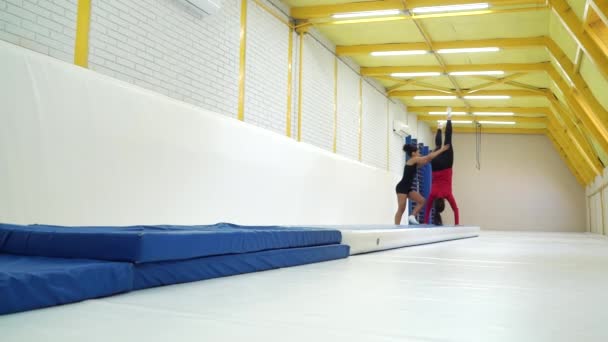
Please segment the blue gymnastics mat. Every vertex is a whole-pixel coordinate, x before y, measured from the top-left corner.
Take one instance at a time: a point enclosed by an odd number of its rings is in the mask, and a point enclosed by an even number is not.
[[[281,249],[239,254],[216,256],[179,261],[139,264],[134,267],[134,290],[140,289],[221,277],[293,266],[345,258],[349,256],[349,246],[337,244],[333,245]]]
[[[241,226],[225,223],[212,225],[200,226],[173,226],[169,225],[116,227],[73,227],[42,225],[31,225],[27,226],[6,224],[0,224],[0,253],[66,258],[78,258],[141,263],[189,259],[217,255],[245,253],[268,250],[336,244],[341,242],[341,232],[334,229],[299,227],[259,226]]]
[[[63,304],[130,291],[133,283],[133,265],[128,263],[75,259],[69,259],[23,256],[0,254],[0,314],[4,314]]]

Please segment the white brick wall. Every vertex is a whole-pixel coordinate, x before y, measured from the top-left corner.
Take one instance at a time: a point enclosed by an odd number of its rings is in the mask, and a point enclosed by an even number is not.
[[[333,151],[334,91],[334,75],[333,71],[334,59],[334,55],[317,42],[313,37],[306,35],[304,39],[303,61],[302,118],[302,137],[301,141],[309,143],[329,151]]]
[[[245,121],[274,131],[285,135],[287,102],[288,50],[289,28],[280,21],[265,11],[254,2],[249,0],[248,6],[247,29],[245,108]]]
[[[387,100],[383,93],[378,92],[374,87],[365,82],[363,84],[363,110],[362,161],[365,163],[383,169],[387,169],[387,140],[388,128],[387,124],[388,120],[387,115]]]
[[[359,121],[359,76],[344,63],[341,60],[338,64],[338,119],[337,142],[337,153],[358,161],[359,137],[358,139]]]
[[[180,0],[146,0],[132,1],[110,0],[93,0],[90,37],[90,65],[91,69],[202,107],[224,115],[236,116],[238,100],[240,2],[236,0],[224,0],[220,12],[211,16],[205,16]]]
[[[73,62],[76,22],[77,0],[0,0],[0,39],[68,62]]]
[[[221,12],[211,16],[205,16],[180,0],[142,0],[136,1],[92,0],[89,65],[92,70],[138,85],[221,114],[236,117],[238,100],[240,0],[224,0]],[[248,31],[245,106],[245,121],[284,134],[286,125],[287,87],[288,28],[250,1],[248,5]],[[0,0],[0,39],[73,63],[73,55],[76,27],[77,0]],[[323,44],[307,34],[304,44],[304,57],[302,141],[332,151],[334,119],[334,46],[312,29],[312,32]],[[338,120],[337,153],[358,161],[359,139],[359,83],[358,66],[349,60],[338,61]],[[386,99],[369,85],[364,82],[363,162],[386,169]],[[299,36],[293,33],[292,136],[297,137],[297,113]],[[401,140],[390,132],[389,137],[390,170],[401,174],[402,163]],[[389,123],[395,115],[405,115],[405,107],[391,103]],[[279,7],[286,11],[285,5],[279,2]]]
[[[419,121],[417,121],[417,138],[419,143],[421,142],[425,144],[423,145],[430,146],[432,149],[434,146],[434,136],[432,130],[431,130],[429,125],[425,122]]]

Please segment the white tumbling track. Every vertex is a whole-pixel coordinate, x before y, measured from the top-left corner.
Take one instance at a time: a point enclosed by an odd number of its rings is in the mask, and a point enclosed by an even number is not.
[[[342,243],[350,246],[350,253],[351,255],[417,245],[474,237],[478,236],[480,231],[480,227],[468,226],[460,226],[456,227],[444,226],[440,227],[392,226],[376,226],[367,225],[363,226],[351,226],[335,227],[342,232]]]
[[[153,289],[75,304],[0,317],[0,341],[5,342],[39,341],[52,342],[120,342],[279,341],[301,342],[318,341],[346,342],[407,341],[475,341],[510,342],[567,341],[608,342],[607,316],[608,300],[608,240],[604,237],[572,233],[506,233],[482,231],[479,237],[354,256],[341,260]]]

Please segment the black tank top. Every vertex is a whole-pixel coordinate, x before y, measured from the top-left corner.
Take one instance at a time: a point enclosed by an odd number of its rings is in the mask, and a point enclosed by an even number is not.
[[[404,168],[403,179],[402,177],[401,183],[410,184],[412,184],[417,171],[417,164],[410,165],[406,164]]]

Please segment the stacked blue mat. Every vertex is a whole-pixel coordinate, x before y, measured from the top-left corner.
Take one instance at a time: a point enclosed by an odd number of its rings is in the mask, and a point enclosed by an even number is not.
[[[5,314],[68,303],[141,289],[311,263],[344,258],[349,255],[349,247],[341,244],[341,235],[338,230],[301,227],[280,227],[276,226],[254,227],[222,223],[209,226],[171,226],[167,225],[118,227],[71,227],[40,225],[23,226],[19,225],[0,224],[0,314]]]

